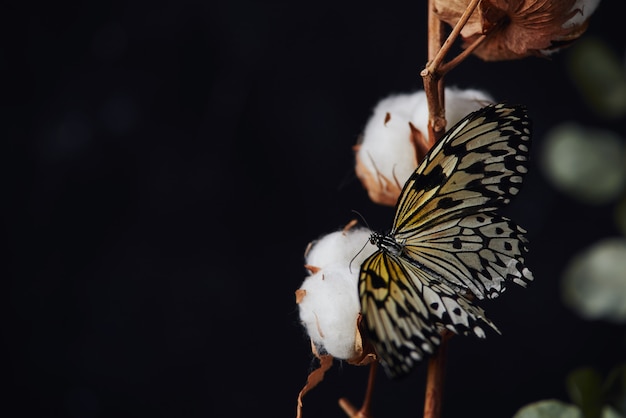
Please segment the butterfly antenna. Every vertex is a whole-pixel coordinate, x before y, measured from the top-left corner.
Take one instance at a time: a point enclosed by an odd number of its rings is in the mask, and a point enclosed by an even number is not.
[[[365,218],[361,213],[356,210],[352,209],[351,211],[359,217],[363,222],[367,228],[371,230],[371,229]]]
[[[364,249],[367,245],[368,242],[366,241],[359,251],[355,254],[355,255],[351,260],[349,264],[349,269],[350,273],[352,273],[352,269],[351,268],[352,263]]]
[[[367,240],[364,244],[351,260],[349,264],[349,270],[351,274],[353,272],[352,271],[351,267],[352,263],[364,249],[367,245]],[[357,211],[353,209],[352,212],[359,216],[367,228],[371,231],[371,229],[369,225],[363,215]]]

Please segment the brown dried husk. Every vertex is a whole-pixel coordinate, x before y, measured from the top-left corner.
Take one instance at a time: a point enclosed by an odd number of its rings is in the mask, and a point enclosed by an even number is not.
[[[461,35],[464,41],[464,46],[468,46],[481,36],[487,34],[487,38],[473,53],[485,61],[511,60],[532,56],[546,55],[546,51],[553,51],[563,47],[582,35],[587,28],[587,19],[582,24],[565,27],[562,25],[582,10],[573,8],[575,0],[482,0],[462,30]],[[435,13],[441,20],[452,26],[456,25],[471,0],[434,0]]]
[[[368,168],[362,161],[357,151],[355,159],[356,161],[355,168],[355,172],[357,176],[366,190],[370,199],[376,203],[388,206],[394,206],[396,203],[401,191],[401,186],[395,179],[390,179],[381,173],[377,171],[373,173]],[[356,145],[354,149],[358,151],[359,145]]]
[[[303,404],[302,397],[319,384],[324,378],[325,373],[332,365],[334,358],[328,354],[320,355],[312,341],[311,344],[311,349],[314,356],[319,359],[319,367],[311,371],[307,378],[307,382],[298,394],[297,403],[297,411],[296,418],[302,418],[302,413]],[[360,331],[361,323],[361,315],[359,314],[356,322],[355,355],[350,359],[346,360],[350,365],[363,366],[368,365],[377,359],[373,346],[366,340],[364,341]]]

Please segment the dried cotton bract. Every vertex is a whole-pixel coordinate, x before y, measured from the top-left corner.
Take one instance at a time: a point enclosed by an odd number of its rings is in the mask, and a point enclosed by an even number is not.
[[[418,91],[414,93],[393,95],[383,99],[376,105],[371,116],[366,125],[360,142],[356,147],[356,173],[373,202],[390,206],[394,206],[404,183],[413,172],[418,165],[416,142],[425,140],[428,134],[428,107],[425,91]],[[489,95],[477,90],[469,89],[445,88],[447,127],[452,126],[472,111],[476,110],[493,101]]]
[[[373,253],[376,247],[369,243],[370,229],[357,227],[328,234],[311,245],[305,256],[306,267],[311,273],[296,292],[300,318],[318,352],[327,353],[338,359],[357,360],[363,353],[360,336],[357,329],[357,322],[360,311],[360,304],[357,286],[360,265],[366,257]]]
[[[461,35],[464,41],[464,46],[468,46],[484,34],[488,37],[473,53],[482,59],[488,61],[520,59],[529,56],[548,55],[572,42],[582,35],[587,27],[589,18],[598,5],[599,0],[482,0],[462,30]],[[435,12],[439,19],[452,26],[456,25],[471,0],[434,0]]]

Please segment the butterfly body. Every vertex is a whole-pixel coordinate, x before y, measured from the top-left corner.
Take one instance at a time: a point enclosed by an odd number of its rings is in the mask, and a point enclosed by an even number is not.
[[[510,220],[496,213],[519,191],[527,166],[530,138],[530,122],[523,107],[498,104],[488,106],[469,115],[449,130],[429,152],[405,184],[399,197],[392,227],[388,234],[372,233],[370,240],[379,249],[362,263],[359,279],[361,308],[368,334],[389,377],[400,377],[410,372],[419,361],[434,351],[441,341],[441,330],[446,329],[455,333],[485,337],[482,324],[498,330],[473,300],[498,297],[511,281],[524,287],[533,277],[524,264],[526,249],[525,231]]]

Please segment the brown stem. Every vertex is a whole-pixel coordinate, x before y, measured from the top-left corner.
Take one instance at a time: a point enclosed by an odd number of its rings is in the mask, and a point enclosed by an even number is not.
[[[425,69],[431,72],[440,72],[440,65],[458,37],[461,31],[467,22],[481,0],[471,0],[466,9],[441,47],[432,61],[431,60]],[[431,9],[434,9],[431,4]]]
[[[421,73],[429,109],[429,142],[431,146],[442,136],[446,127],[443,78],[448,71],[460,63],[471,51],[461,54],[451,61],[451,65],[444,65],[443,60],[458,37],[462,29],[481,0],[472,0],[450,34],[442,44],[443,24],[434,13],[434,3],[430,0],[428,12],[428,31],[429,41],[428,48],[429,58],[426,66]]]
[[[445,365],[447,346],[447,341],[453,334],[445,330],[442,334],[441,344],[433,355],[429,358],[427,373],[427,382],[423,418],[439,418],[441,414],[443,394],[443,388],[445,369]]]
[[[477,48],[487,38],[487,34],[482,34],[476,39],[460,53],[450,61],[441,65],[439,70],[442,74],[446,74],[454,68],[459,64]]]
[[[440,50],[444,40],[444,25],[435,13],[434,4],[429,0],[428,17],[428,63],[432,62],[435,58]]]
[[[345,398],[339,398],[339,404],[343,411],[351,418],[372,418],[371,411],[371,403],[373,394],[373,390],[376,374],[378,362],[376,361],[370,363],[370,369],[367,387],[363,403],[360,409],[358,410]]]
[[[364,401],[361,410],[367,414],[363,415],[368,417],[372,414],[370,413],[373,394],[373,389],[377,370],[378,366],[378,362],[376,361],[371,363],[370,370],[366,392]]]
[[[421,73],[428,105],[429,117],[427,141],[427,148],[430,149],[439,138],[445,126],[445,114],[439,87],[439,76],[437,72],[432,70],[432,64],[440,52],[444,37],[444,27],[443,22],[435,15],[433,1],[429,0],[428,15],[428,61],[426,66]]]

